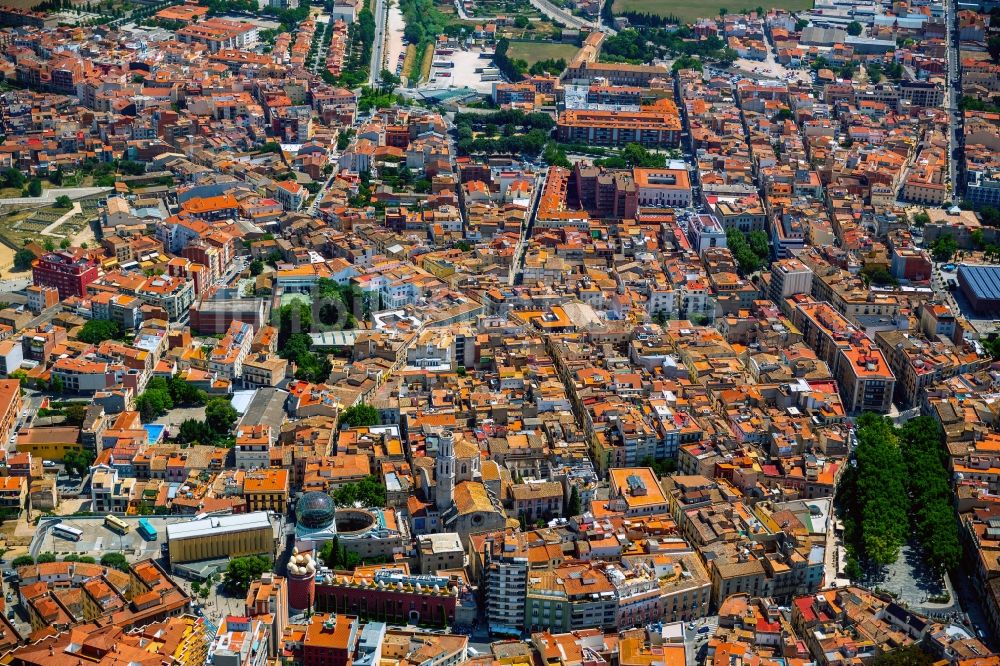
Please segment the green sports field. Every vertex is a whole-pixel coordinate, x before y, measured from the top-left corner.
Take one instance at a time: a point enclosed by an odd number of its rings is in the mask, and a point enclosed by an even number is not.
[[[511,41],[508,52],[508,57],[513,60],[520,59],[526,61],[529,66],[541,60],[551,59],[555,60],[562,58],[569,62],[579,49],[573,44],[548,42]]]
[[[743,0],[706,0],[702,1],[692,0],[614,0],[613,8],[615,12],[631,11],[656,14],[666,16],[673,15],[686,22],[693,22],[699,18],[718,17],[719,8],[726,8],[731,14],[745,8],[753,8],[762,3]],[[783,9],[794,11],[811,9],[813,5],[812,0],[774,0],[761,5],[766,9],[770,8]]]

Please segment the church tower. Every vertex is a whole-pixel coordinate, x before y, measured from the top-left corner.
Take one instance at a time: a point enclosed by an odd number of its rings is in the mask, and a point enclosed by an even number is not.
[[[436,464],[436,506],[439,511],[446,511],[453,503],[455,480],[454,436],[452,430],[445,430],[440,434]]]

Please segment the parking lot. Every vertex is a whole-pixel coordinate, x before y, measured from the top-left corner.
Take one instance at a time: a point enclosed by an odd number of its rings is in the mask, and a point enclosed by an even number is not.
[[[53,552],[59,559],[68,554],[87,555],[99,560],[105,552],[120,552],[131,560],[160,557],[160,544],[166,543],[166,526],[171,523],[182,522],[190,518],[179,516],[145,516],[147,520],[157,532],[156,540],[148,541],[138,534],[137,529],[139,517],[120,517],[131,526],[127,534],[121,534],[104,526],[103,517],[65,517],[60,523],[81,530],[83,534],[79,541],[74,542],[54,534],[52,527],[57,522],[52,519],[43,519],[31,544],[31,552],[34,556],[44,552]]]
[[[484,80],[484,73],[476,70],[495,68],[491,59],[480,57],[481,51],[475,50],[467,51],[456,48],[452,54],[435,53],[434,63],[453,63],[451,67],[432,66],[431,78],[429,83],[421,88],[426,89],[439,89],[452,87],[473,89],[482,94],[491,94],[494,83],[502,82],[499,77],[493,80]]]

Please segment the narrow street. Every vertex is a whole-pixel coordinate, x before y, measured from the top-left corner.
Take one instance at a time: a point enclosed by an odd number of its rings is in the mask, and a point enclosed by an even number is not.
[[[541,195],[546,185],[546,175],[544,171],[541,176],[536,178],[535,187],[532,196],[532,201],[528,210],[528,214],[522,227],[519,240],[516,247],[507,283],[512,286],[516,284],[523,268],[527,241],[531,235]]]
[[[950,130],[948,135],[949,175],[951,182],[951,193],[954,198],[959,198],[964,190],[964,174],[961,159],[964,148],[962,117],[958,105],[961,95],[961,62],[960,45],[956,20],[956,12],[955,3],[950,0],[945,3],[947,34],[947,71],[945,107],[949,112],[949,120]]]

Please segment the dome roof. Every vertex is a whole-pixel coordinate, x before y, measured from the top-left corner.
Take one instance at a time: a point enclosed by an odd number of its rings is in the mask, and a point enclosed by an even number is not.
[[[331,497],[326,493],[318,491],[313,491],[304,494],[298,501],[296,508],[296,522],[302,527],[310,529],[324,529],[333,524],[335,513],[335,506]]]

